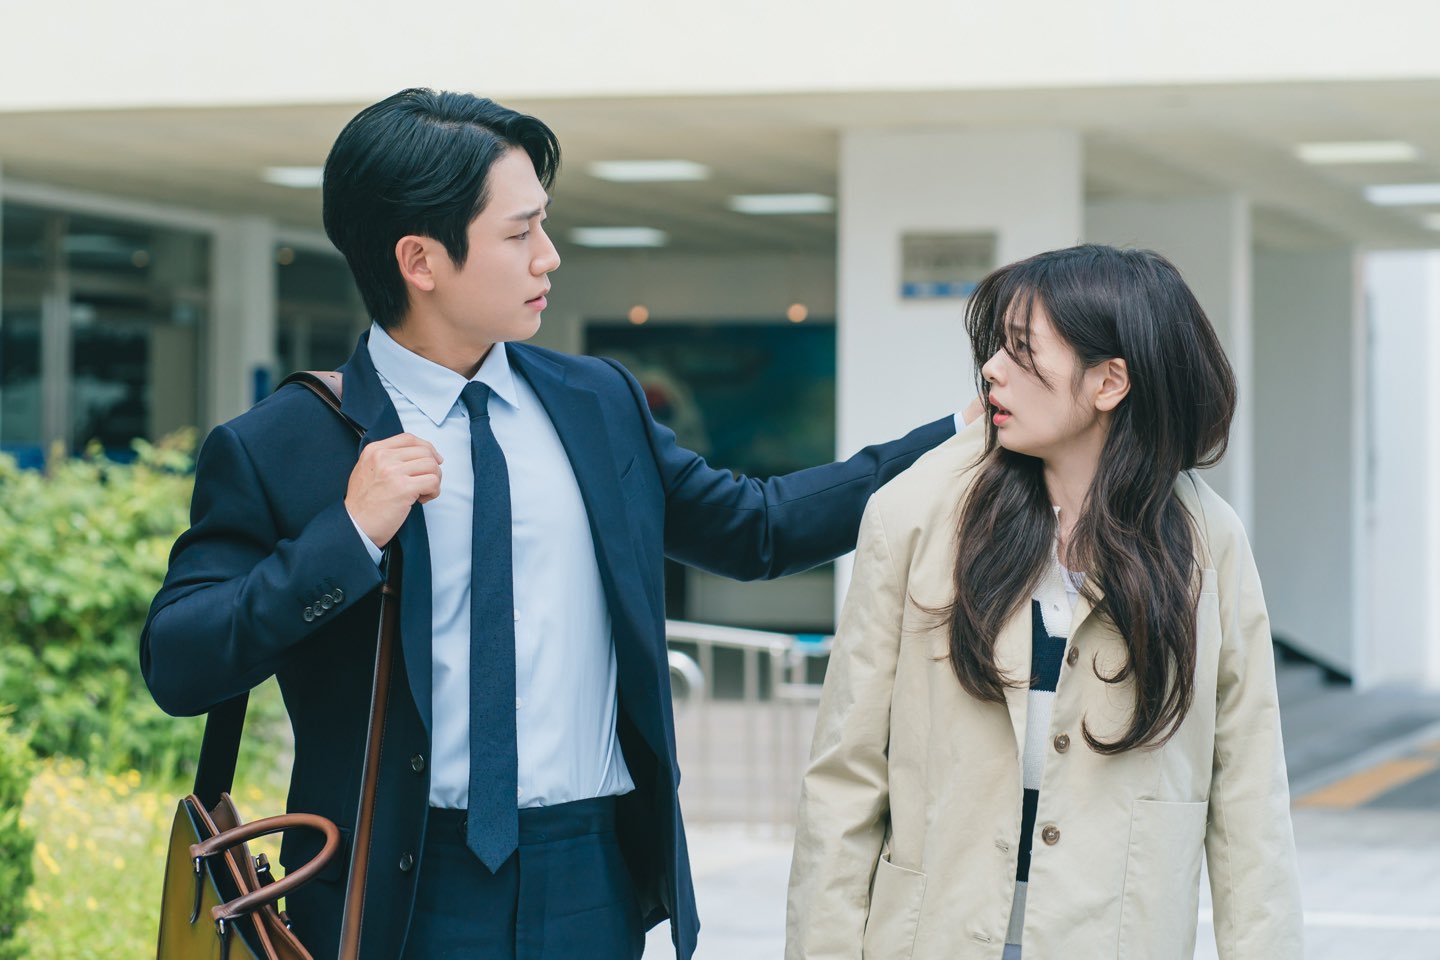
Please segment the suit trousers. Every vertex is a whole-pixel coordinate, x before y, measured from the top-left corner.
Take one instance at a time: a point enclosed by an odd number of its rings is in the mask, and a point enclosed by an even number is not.
[[[645,939],[632,879],[624,862],[615,831],[615,796],[519,810],[519,847],[493,875],[466,845],[466,810],[430,808],[413,915],[404,956],[409,960],[630,960],[641,957]]]

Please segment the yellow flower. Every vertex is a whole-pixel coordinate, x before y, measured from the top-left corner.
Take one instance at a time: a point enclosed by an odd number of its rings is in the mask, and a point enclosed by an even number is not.
[[[112,862],[112,866],[117,870],[123,870],[125,867],[125,861],[123,857],[117,855]]]
[[[37,842],[34,849],[36,856],[47,870],[56,875],[60,874],[60,867],[51,854],[46,844],[42,842]]]
[[[88,910],[93,911],[98,910],[99,905],[97,901],[94,897],[87,897],[85,904]]]
[[[79,846],[78,838],[73,833],[72,835],[67,836],[65,841],[66,849],[72,851],[77,850]]]

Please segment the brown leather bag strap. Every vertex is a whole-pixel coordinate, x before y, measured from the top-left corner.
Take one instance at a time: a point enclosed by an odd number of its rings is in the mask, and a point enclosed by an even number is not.
[[[212,708],[208,713],[198,760],[193,791],[207,811],[219,804],[221,795],[232,790],[234,777],[248,703],[248,693],[243,693]],[[298,383],[308,388],[333,408],[358,435],[363,438],[363,431],[343,413],[341,405],[343,394],[343,376],[337,371],[309,371],[292,374],[279,385]]]
[[[378,632],[365,755],[361,779],[362,787],[356,814],[342,920],[339,960],[358,960],[375,812],[375,803],[388,696],[399,620],[398,611],[402,564],[398,546],[393,539],[385,548],[382,560],[382,579]],[[342,408],[343,382],[340,372],[309,371],[291,374],[279,386],[297,383],[309,389],[326,402],[363,438],[363,430],[345,415]]]

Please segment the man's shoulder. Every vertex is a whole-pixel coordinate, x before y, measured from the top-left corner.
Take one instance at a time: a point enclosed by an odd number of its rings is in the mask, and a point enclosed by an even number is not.
[[[567,353],[526,343],[507,344],[507,349],[521,358],[522,363],[529,363],[563,377],[567,383],[601,391],[626,390],[622,367],[615,361],[605,358]]]

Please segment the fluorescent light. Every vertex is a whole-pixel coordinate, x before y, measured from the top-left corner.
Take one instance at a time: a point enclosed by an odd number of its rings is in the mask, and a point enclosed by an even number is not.
[[[668,236],[664,231],[647,227],[580,227],[571,230],[569,236],[571,241],[580,246],[597,248],[640,247],[662,247],[668,243]]]
[[[1409,184],[1391,184],[1371,186],[1365,189],[1365,196],[1371,202],[1378,205],[1391,206],[1440,204],[1440,183],[1413,183]]]
[[[1298,144],[1294,150],[1299,159],[1307,163],[1320,165],[1331,164],[1389,163],[1399,163],[1417,161],[1420,155],[1418,148],[1409,143],[1401,141],[1336,141]]]
[[[592,162],[588,167],[589,175],[603,180],[626,183],[641,182],[678,182],[707,180],[711,174],[710,168],[702,164],[684,160],[664,160],[614,161]]]
[[[322,186],[323,174],[323,167],[315,166],[279,166],[265,168],[262,175],[265,182],[282,187],[301,189],[314,189]]]
[[[834,197],[811,193],[797,193],[795,194],[760,194],[732,196],[729,201],[730,209],[737,212],[755,215],[811,214],[831,214],[835,208]]]

